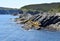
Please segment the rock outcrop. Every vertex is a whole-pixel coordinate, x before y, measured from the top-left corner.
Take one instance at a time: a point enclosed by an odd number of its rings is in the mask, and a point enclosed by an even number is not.
[[[55,30],[60,30],[60,16],[55,14],[47,13],[49,12],[43,12],[45,13],[40,13],[33,15],[29,14],[31,13],[21,14],[19,18],[20,19],[21,19],[21,18],[25,20],[29,20],[33,21],[33,22],[37,22],[37,21],[42,25],[38,25],[41,27],[40,28],[37,26],[36,25],[36,29],[45,28],[43,29]],[[30,23],[30,21],[29,22],[28,24],[28,22],[24,23],[24,28],[27,29],[25,28],[31,29],[32,27],[35,28],[31,25],[34,23]],[[20,21],[22,20],[18,20]],[[22,21],[23,23],[23,20]]]

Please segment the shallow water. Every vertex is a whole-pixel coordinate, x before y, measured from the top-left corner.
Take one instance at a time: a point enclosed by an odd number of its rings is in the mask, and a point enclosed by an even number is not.
[[[50,31],[40,30],[32,30],[28,31],[23,29],[23,27],[22,29],[20,24],[17,24],[11,20],[9,19],[12,18],[16,18],[16,16],[8,15],[0,15],[0,41],[60,41],[60,32],[58,31],[53,31],[55,32]]]

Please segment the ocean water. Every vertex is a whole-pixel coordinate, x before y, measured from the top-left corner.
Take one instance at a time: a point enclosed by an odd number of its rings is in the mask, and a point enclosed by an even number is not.
[[[30,31],[25,30],[22,28],[20,27],[23,25],[18,24],[17,25],[15,21],[14,23],[11,19],[12,18],[16,18],[18,16],[6,15],[0,15],[0,41],[60,41],[60,31],[55,31],[51,32],[53,31],[40,30],[28,30]]]

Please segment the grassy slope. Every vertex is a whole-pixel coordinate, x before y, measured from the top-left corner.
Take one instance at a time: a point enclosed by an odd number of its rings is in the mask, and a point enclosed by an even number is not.
[[[60,3],[48,3],[50,4],[46,3],[44,4],[35,4],[27,5],[21,8],[23,10],[33,10],[44,11],[55,12],[60,12]]]

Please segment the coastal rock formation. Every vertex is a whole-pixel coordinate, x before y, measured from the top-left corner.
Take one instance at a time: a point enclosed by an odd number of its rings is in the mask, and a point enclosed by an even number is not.
[[[49,29],[49,30],[60,30],[60,16],[59,15],[56,15],[56,13],[53,13],[53,14],[52,13],[44,12],[43,13],[38,13],[39,14],[31,15],[30,13],[22,14],[19,16],[19,21],[23,22],[24,25],[23,27],[24,28],[29,30],[29,29],[35,28],[35,29],[41,29],[42,27],[43,29]],[[38,24],[38,25],[37,24]],[[37,26],[36,25],[37,25]]]

